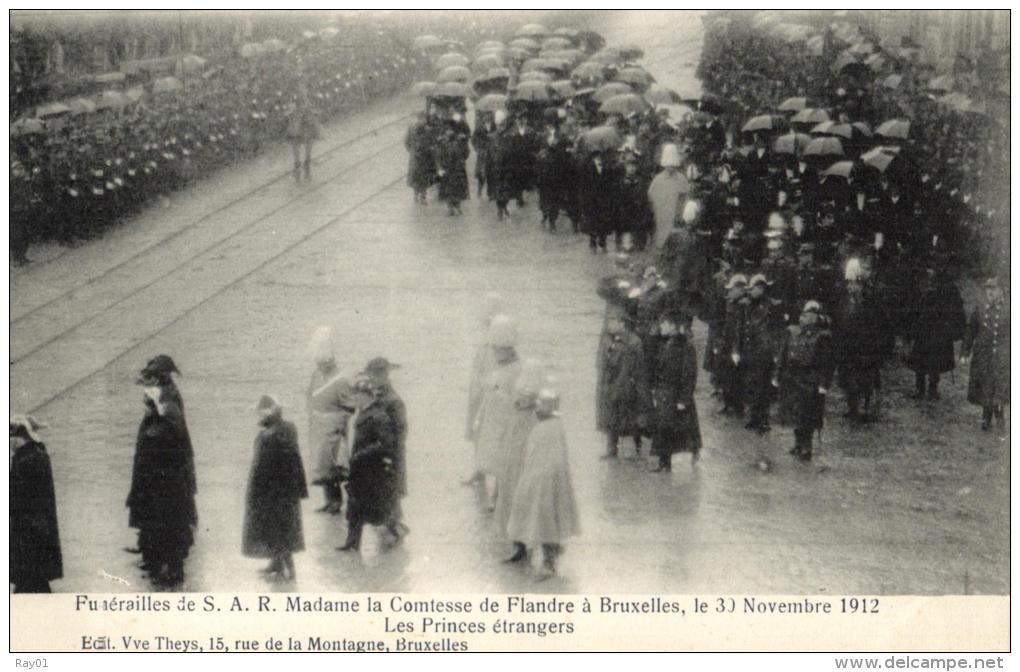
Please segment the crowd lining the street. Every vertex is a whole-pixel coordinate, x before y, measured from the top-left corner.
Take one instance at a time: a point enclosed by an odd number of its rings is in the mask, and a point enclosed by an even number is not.
[[[649,438],[656,471],[670,471],[674,453],[690,453],[696,464],[702,444],[695,390],[702,367],[725,415],[748,416],[747,429],[768,433],[777,400],[780,420],[794,426],[793,456],[810,462],[832,387],[845,390],[846,415],[854,425],[877,420],[875,399],[900,340],[916,377],[916,398],[938,400],[940,379],[959,359],[971,361],[968,401],[982,408],[982,429],[1005,431],[1005,407],[1009,402],[1009,309],[1003,288],[1007,267],[987,252],[1008,219],[999,183],[1009,160],[994,123],[971,98],[957,110],[927,99],[931,86],[913,55],[887,51],[848,24],[801,28],[759,16],[708,17],[700,71],[705,93],[689,98],[660,86],[639,66],[640,48],[605,46],[597,34],[528,24],[507,44],[488,40],[469,57],[438,37],[422,36],[413,47],[430,54],[438,80],[418,85],[427,109],[408,131],[409,185],[423,208],[434,185],[452,217],[471,194],[466,161],[474,148],[477,195],[490,201],[502,226],[519,225],[535,192],[544,227],[554,231],[564,214],[596,255],[616,244],[615,270],[596,289],[607,305],[597,356],[596,425],[607,437],[605,458],[617,458],[621,438],[632,437],[638,453]],[[564,541],[580,531],[555,383],[541,363],[519,356],[517,323],[491,295],[470,377],[466,435],[474,447],[475,468],[464,484],[484,489],[497,532],[513,547],[507,562],[536,561],[535,578],[552,577]],[[347,537],[340,550],[357,551],[365,524],[380,526],[391,544],[407,535],[399,500],[406,494],[406,411],[388,376],[395,364],[377,357],[353,380],[338,371],[329,330],[319,330],[308,354],[317,363],[308,390],[313,484],[323,487],[326,514],[346,511]],[[160,586],[179,586],[197,518],[193,459],[172,359],[161,354],[141,371],[146,411],[139,434],[129,506],[143,566]],[[308,494],[294,427],[270,395],[257,403],[260,427],[248,489],[243,553],[271,559],[267,577],[294,580],[293,553],[304,549],[299,502]],[[18,590],[43,590],[61,572],[50,466],[32,417],[11,420],[12,580]],[[967,317],[957,283],[964,273],[982,277],[983,296]],[[709,334],[700,359],[692,336],[695,319],[707,324]],[[892,74],[914,85],[887,86]],[[684,104],[690,113],[670,118]]]

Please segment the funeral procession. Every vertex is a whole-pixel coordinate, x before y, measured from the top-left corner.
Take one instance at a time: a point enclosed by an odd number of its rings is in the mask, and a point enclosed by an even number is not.
[[[9,259],[10,592],[15,593],[235,592],[599,594],[994,595],[1009,593],[1010,411],[1009,11],[1001,10],[868,10],[833,11],[439,10],[15,10],[10,15]]]

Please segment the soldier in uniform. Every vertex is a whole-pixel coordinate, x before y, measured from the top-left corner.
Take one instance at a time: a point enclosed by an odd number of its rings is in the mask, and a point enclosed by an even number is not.
[[[773,313],[767,293],[768,283],[764,275],[756,274],[750,279],[746,295],[741,301],[741,314],[734,351],[738,363],[743,363],[746,368],[745,386],[742,391],[746,400],[750,401],[750,417],[745,427],[763,433],[769,430],[769,410],[772,394],[770,383],[774,366]]]
[[[822,323],[821,306],[815,301],[808,301],[801,312],[799,323],[788,328],[785,340],[781,348],[776,374],[772,382],[779,390],[782,421],[794,425],[795,444],[790,453],[802,460],[807,461],[811,459],[813,450],[813,432],[822,428],[824,420],[825,401],[832,379],[834,366],[830,331]]]
[[[320,327],[315,333],[309,346],[309,354],[315,365],[307,390],[306,399],[309,417],[309,445],[311,453],[312,483],[323,487],[325,502],[318,511],[336,515],[341,512],[343,500],[343,482],[347,476],[349,451],[348,422],[354,411],[350,382],[340,371],[337,365],[332,342],[332,330],[327,327]]]
[[[287,138],[292,147],[294,162],[294,176],[296,180],[301,181],[303,171],[304,180],[310,179],[311,156],[312,145],[320,135],[316,111],[313,107],[307,92],[303,92],[289,110],[287,124]]]
[[[648,405],[647,373],[641,341],[623,319],[615,318],[610,320],[607,326],[609,341],[602,354],[601,373],[603,380],[600,397],[598,401],[607,439],[607,449],[602,459],[611,459],[617,457],[619,439],[624,436],[633,436],[636,450],[640,454],[645,411]]]
[[[744,395],[743,390],[746,378],[746,364],[741,359],[739,350],[742,324],[747,287],[747,276],[741,273],[736,273],[730,277],[725,287],[725,309],[719,359],[717,364],[724,405],[721,412],[725,415],[742,416],[744,409]]]
[[[845,416],[853,421],[871,419],[873,394],[881,387],[880,375],[883,359],[882,338],[883,318],[880,306],[870,283],[866,283],[865,272],[859,260],[851,258],[847,263],[845,272],[846,288],[836,311],[835,320],[835,349],[840,384],[846,392],[848,408]],[[860,408],[863,402],[863,416]]]
[[[725,365],[725,355],[723,348],[726,314],[726,303],[727,285],[736,272],[734,268],[726,258],[715,259],[716,269],[706,286],[699,317],[708,325],[708,331],[702,367],[709,373],[714,396],[720,396],[722,392],[722,371]],[[732,247],[727,239],[727,249]],[[730,256],[724,252],[724,258]]]
[[[397,491],[397,474],[395,465],[398,448],[398,428],[389,414],[380,402],[379,389],[366,377],[359,377],[353,385],[354,400],[357,410],[354,421],[351,455],[351,468],[347,488],[349,500],[347,509],[348,531],[345,543],[336,550],[355,551],[360,549],[362,531],[365,524],[380,525],[390,521]]]
[[[961,362],[966,363],[969,359],[971,364],[968,391],[968,401],[982,408],[982,429],[988,431],[994,418],[1000,430],[1004,429],[1004,405],[1009,404],[1010,384],[1010,325],[1009,304],[1004,299],[1002,290],[997,279],[991,278],[985,282],[985,302],[972,312],[962,347]]]
[[[401,368],[399,364],[392,363],[383,357],[376,357],[368,362],[363,373],[377,387],[380,405],[390,417],[397,434],[397,447],[394,459],[394,467],[397,479],[397,490],[391,518],[387,523],[387,528],[397,541],[403,538],[410,530],[403,521],[403,514],[400,500],[407,495],[406,450],[406,441],[408,429],[406,407],[400,396],[394,389],[390,379],[390,371]]]

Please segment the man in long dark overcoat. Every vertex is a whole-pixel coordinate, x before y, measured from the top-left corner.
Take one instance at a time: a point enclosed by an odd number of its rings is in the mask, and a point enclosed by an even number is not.
[[[32,417],[16,416],[9,423],[9,435],[13,451],[10,464],[9,490],[10,500],[10,534],[9,541],[10,579],[15,593],[51,593],[49,582],[62,577],[63,572],[54,487],[50,460],[44,444],[40,441],[37,431],[41,426]]]
[[[137,383],[143,386],[145,413],[138,431],[131,486],[126,505],[130,510],[129,525],[139,530],[138,547],[142,555],[143,566],[156,584],[167,587],[176,587],[184,581],[184,561],[194,540],[193,529],[198,522],[195,502],[196,486],[193,453],[180,394],[170,375],[178,369],[167,355],[159,355],[148,363],[141,373]]]
[[[790,453],[807,462],[812,458],[814,432],[821,429],[824,423],[825,403],[834,372],[834,362],[831,333],[824,323],[819,302],[807,301],[796,324],[788,327],[780,352],[773,385],[779,388],[781,421],[794,426],[795,444]]]
[[[963,338],[966,327],[966,318],[959,290],[946,275],[929,268],[920,283],[920,288],[911,305],[908,317],[909,332],[906,336],[913,343],[907,363],[915,373],[915,398],[937,399],[940,376],[954,369],[954,342]]]
[[[692,462],[696,462],[699,456],[702,442],[694,395],[697,379],[697,359],[689,328],[684,325],[681,316],[668,313],[659,320],[659,344],[657,351],[656,367],[651,376],[651,395],[653,407],[653,424],[652,453],[658,457],[658,465],[653,471],[671,471],[671,456],[676,452],[692,452]]]
[[[640,454],[644,424],[649,407],[648,378],[642,342],[625,321],[617,318],[611,318],[607,325],[608,342],[601,352],[602,384],[599,388],[598,409],[597,416],[601,418],[607,438],[607,450],[604,458],[613,458],[617,456],[619,439],[625,436],[633,436],[636,449]]]
[[[245,556],[271,559],[271,564],[262,571],[271,578],[294,580],[296,575],[292,554],[305,549],[300,504],[300,500],[308,497],[306,479],[298,444],[297,430],[293,423],[283,419],[282,409],[273,397],[265,394],[257,405],[260,430],[255,440],[254,455],[248,482],[242,540],[242,549]]]
[[[380,401],[380,390],[369,378],[363,377],[354,383],[355,404],[358,409],[354,425],[354,436],[352,441],[350,474],[347,486],[349,500],[347,512],[348,532],[346,542],[337,550],[348,551],[357,551],[360,547],[362,531],[365,524],[378,525],[390,522],[398,490],[396,463],[398,448],[398,427]]]
[[[988,431],[994,416],[1000,431],[1004,428],[1004,406],[1010,401],[1010,321],[1009,302],[1004,300],[997,278],[985,282],[985,301],[972,312],[962,347],[962,359],[971,361],[970,376],[968,388],[968,402],[983,407],[982,429]]]

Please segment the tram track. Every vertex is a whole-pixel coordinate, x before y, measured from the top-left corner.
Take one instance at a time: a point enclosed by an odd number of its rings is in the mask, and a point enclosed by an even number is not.
[[[17,315],[10,322],[11,327],[62,300],[72,294],[101,281],[108,276],[129,265],[150,252],[187,234],[206,222],[243,203],[259,193],[287,179],[293,179],[291,170],[278,173],[271,179],[243,192],[238,196],[202,215],[183,227],[139,249],[131,255],[108,267],[82,284],[72,287]],[[349,138],[313,156],[313,165],[320,166],[339,151],[347,148],[363,140],[375,137],[380,132],[395,126],[406,124],[415,115],[407,114],[384,124],[376,126],[354,137]],[[63,260],[75,248],[66,248],[61,253],[49,258],[36,262],[20,276],[26,281],[32,282],[32,275],[37,275],[47,267]],[[308,194],[303,192],[288,201],[288,205],[297,202]],[[323,183],[314,185],[317,190]],[[124,225],[131,224],[129,219]]]
[[[201,223],[195,222],[129,257],[91,280],[64,293],[10,322],[12,348],[10,364],[15,366],[88,323],[177,272],[195,259],[224,244],[243,235],[259,224],[285,211],[317,191],[352,173],[399,144],[399,137],[393,141],[385,143],[383,147],[342,168],[316,184],[268,211],[198,249],[189,250],[189,256],[162,273],[156,274],[140,285],[136,284],[123,292],[116,292],[116,298],[101,305],[62,305],[78,303],[77,297],[83,291],[91,291],[107,278],[111,278],[117,271],[144,262],[146,255],[159,254],[159,249],[167,246]],[[360,142],[379,140],[378,131],[399,124],[407,118],[404,117],[331,149],[331,153],[343,148],[349,148]],[[67,325],[61,325],[56,333],[40,340],[38,334],[46,325],[46,320],[60,324],[63,318],[78,312],[85,316]],[[242,202],[242,197],[204,217],[206,220]],[[15,343],[32,343],[28,349],[20,352],[15,349]],[[249,193],[248,197],[276,182],[278,178]],[[43,311],[49,311],[51,315],[44,315]]]
[[[322,224],[311,229],[255,265],[243,271],[224,285],[215,289],[157,328],[140,336],[133,336],[131,345],[118,351],[99,365],[90,367],[86,373],[78,377],[41,401],[34,402],[28,412],[37,413],[49,405],[59,400],[94,376],[145,345],[206,305],[211,301],[242,283],[271,264],[343,220],[353,212],[377,198],[401,182],[406,174],[402,172],[397,178],[387,182],[344,210]],[[133,292],[132,296],[139,294],[142,290]],[[194,261],[200,254],[188,261]],[[373,158],[384,152],[378,152]],[[392,145],[386,150],[393,150]]]
[[[343,167],[326,178],[240,226],[202,246],[189,248],[186,256],[177,257],[172,266],[154,275],[148,275],[143,283],[129,283],[123,290],[113,289],[115,295],[99,305],[85,305],[77,309],[81,316],[61,324],[62,317],[74,312],[75,308],[64,304],[77,298],[83,290],[92,290],[116,274],[153,256],[162,257],[161,249],[179,241],[202,224],[230,210],[292,175],[288,170],[210,211],[176,231],[133,253],[79,285],[71,288],[16,317],[10,322],[12,343],[32,343],[22,352],[13,351],[10,366],[13,392],[16,369],[29,369],[62,341],[95,340],[96,336],[87,333],[77,340],[73,337],[89,325],[99,325],[118,312],[130,313],[131,304],[162,282],[180,276],[178,282],[187,280],[187,267],[249,233],[259,226],[309,198],[313,194],[351,174],[360,174],[359,169],[391,151],[399,144],[400,137],[382,142],[382,147]],[[122,336],[123,346],[105,354],[85,370],[64,381],[45,397],[29,402],[29,412],[37,412],[65,396],[93,377],[162,334],[215,299],[342,220],[352,212],[389,190],[405,176],[402,172],[396,179],[389,181],[320,225],[315,226],[253,266],[243,264],[232,278],[178,309],[150,331],[127,339]],[[339,151],[350,148],[367,139],[378,142],[388,129],[406,122],[413,115],[404,115],[336,145],[315,157],[320,166]],[[32,329],[33,321],[48,312],[56,316],[49,316],[51,333],[42,340],[38,339],[39,330]],[[654,61],[660,64],[676,58],[672,56]],[[54,319],[58,325],[56,333],[51,330]]]

